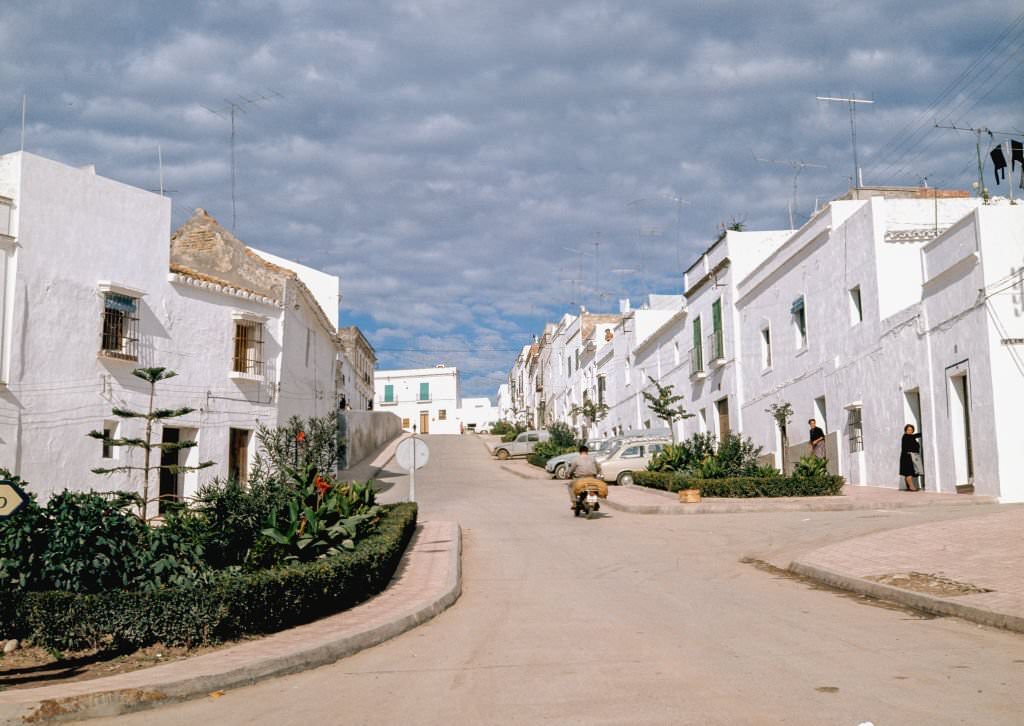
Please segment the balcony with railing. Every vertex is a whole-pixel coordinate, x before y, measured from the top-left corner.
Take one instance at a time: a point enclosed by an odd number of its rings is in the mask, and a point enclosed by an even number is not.
[[[706,373],[704,367],[702,351],[700,347],[695,347],[690,349],[690,376],[693,378],[702,378],[706,376]]]
[[[725,362],[724,347],[724,339],[723,330],[715,330],[706,337],[706,345],[705,347],[708,352],[708,366],[715,367],[721,365]]]

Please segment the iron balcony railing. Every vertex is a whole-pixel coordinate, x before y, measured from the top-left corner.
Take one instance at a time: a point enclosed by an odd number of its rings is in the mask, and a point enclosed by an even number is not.
[[[713,364],[724,360],[724,338],[722,330],[715,330],[706,337],[706,346],[709,356],[709,364]]]
[[[690,349],[690,375],[697,375],[703,373],[704,369],[702,351],[700,347],[695,347]]]

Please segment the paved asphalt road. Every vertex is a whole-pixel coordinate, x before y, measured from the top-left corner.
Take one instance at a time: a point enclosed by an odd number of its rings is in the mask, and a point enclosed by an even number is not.
[[[751,556],[782,565],[799,552],[862,533],[936,519],[980,514],[985,507],[918,511],[735,514],[665,517],[613,513],[587,521],[572,518],[564,487],[550,480],[524,478],[525,465],[492,461],[478,437],[429,437],[431,464],[416,477],[423,519],[456,520],[464,527],[464,590],[460,601],[438,618],[392,641],[326,667],[209,698],[91,724],[494,724],[863,724],[1024,724],[1024,637],[947,618],[931,618],[812,586],[740,559]],[[406,496],[406,478],[387,474],[386,500]]]

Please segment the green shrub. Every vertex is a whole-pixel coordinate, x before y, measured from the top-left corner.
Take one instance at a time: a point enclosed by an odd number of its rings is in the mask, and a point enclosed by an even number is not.
[[[710,457],[714,457],[717,440],[713,433],[707,432],[695,434],[678,444],[666,446],[652,457],[648,467],[648,471],[673,471],[680,472],[694,470]]]
[[[103,494],[65,491],[56,495],[42,508],[31,494],[29,504],[0,525],[0,592],[19,590],[62,590],[74,593],[93,593],[116,589],[146,590],[194,581],[206,567],[201,543],[171,528],[151,528],[128,509],[137,504],[137,497],[127,494]]]
[[[715,457],[724,477],[751,476],[758,468],[757,459],[761,454],[763,447],[755,445],[751,438],[730,432],[721,437],[715,453]]]
[[[492,426],[490,430],[492,434],[502,436],[512,431],[516,431],[516,427],[511,423],[504,420],[500,420]]]
[[[311,560],[331,556],[343,550],[353,550],[357,540],[364,538],[374,529],[380,509],[375,500],[375,491],[371,482],[339,484],[318,474],[314,467],[310,466],[303,472],[293,472],[299,486],[290,491],[282,514],[277,510],[272,510],[260,534],[272,540],[277,547],[263,549],[271,563]]]
[[[828,475],[826,459],[819,458],[812,455],[808,455],[800,458],[798,462],[795,464],[792,476],[797,478],[812,479]]]
[[[699,489],[704,497],[748,498],[755,497],[832,496],[840,494],[844,481],[842,477],[829,475],[813,478],[773,476],[756,476],[707,479],[686,476],[675,472],[653,472],[641,471],[634,474],[634,480],[637,485],[674,492],[684,489]]]
[[[553,447],[561,450],[577,448],[578,443],[575,432],[568,424],[561,422],[552,423],[548,428],[548,433],[550,438],[548,443]]]
[[[384,507],[378,529],[354,549],[323,559],[246,573],[236,568],[207,574],[193,584],[142,591],[115,590],[94,594],[66,592],[11,592],[0,598],[0,616],[5,636],[26,639],[38,646],[63,650],[90,648],[139,648],[161,641],[170,646],[194,646],[238,638],[242,635],[273,632],[310,621],[353,606],[383,589],[393,574],[416,526],[416,504],[406,503]]]
[[[742,476],[756,476],[762,471],[756,463],[763,447],[756,446],[750,438],[728,432],[719,441],[712,432],[697,433],[678,444],[667,446],[660,452],[654,455],[648,465],[648,471],[666,471],[679,472],[706,479]]]
[[[251,479],[271,478],[288,467],[303,469],[312,466],[321,472],[333,471],[338,459],[338,423],[336,413],[321,417],[312,417],[305,420],[293,415],[285,426],[273,428],[260,425],[255,432],[257,448]]]
[[[559,445],[552,441],[540,442],[535,446],[533,453],[527,456],[527,461],[535,466],[544,467],[550,458],[577,450],[577,445]]]

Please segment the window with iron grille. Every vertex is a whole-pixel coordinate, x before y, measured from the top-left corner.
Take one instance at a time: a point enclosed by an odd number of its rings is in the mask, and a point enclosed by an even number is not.
[[[848,434],[851,453],[856,452],[863,451],[864,448],[863,441],[862,410],[859,406],[849,409],[848,416]]]
[[[235,321],[235,329],[232,372],[257,376],[263,376],[265,372],[265,363],[263,357],[263,338],[264,326],[262,322],[241,319]]]
[[[105,356],[134,361],[138,359],[139,325],[139,299],[130,296],[113,292],[104,292],[104,304],[101,325],[101,353]]]

